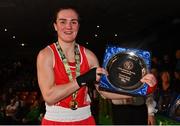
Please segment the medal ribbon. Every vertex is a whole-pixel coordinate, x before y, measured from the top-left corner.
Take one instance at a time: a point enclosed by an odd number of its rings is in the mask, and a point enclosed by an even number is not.
[[[56,46],[62,60],[65,68],[66,72],[68,75],[69,80],[72,81],[73,79],[72,73],[66,57],[65,58],[65,54],[64,54],[62,49],[59,44],[59,42],[56,42]],[[78,47],[78,45],[79,44],[75,43],[74,52],[75,56],[75,60],[76,72],[76,77],[80,75],[80,53]],[[77,96],[77,91],[75,91],[72,95],[72,101],[73,101],[77,102],[75,100]]]

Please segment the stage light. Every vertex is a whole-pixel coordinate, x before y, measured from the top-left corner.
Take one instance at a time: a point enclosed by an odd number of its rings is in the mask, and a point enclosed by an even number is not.
[[[23,43],[21,43],[21,46],[24,47],[26,45]]]

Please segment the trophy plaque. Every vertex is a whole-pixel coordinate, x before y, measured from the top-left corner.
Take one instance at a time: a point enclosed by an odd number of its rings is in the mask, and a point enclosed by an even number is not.
[[[147,91],[148,85],[144,83],[141,83],[140,80],[143,76],[147,74],[149,69],[150,69],[150,52],[143,50],[133,49],[127,48],[123,48],[116,46],[110,46],[106,48],[106,49],[103,62],[103,67],[107,70],[109,75],[108,76],[104,75],[101,76],[100,85],[100,89],[102,89],[118,93],[123,93],[133,95],[147,95]]]

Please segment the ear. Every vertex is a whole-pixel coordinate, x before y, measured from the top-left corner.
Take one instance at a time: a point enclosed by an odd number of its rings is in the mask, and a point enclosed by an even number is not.
[[[53,23],[55,31],[57,31],[57,24],[55,23]]]

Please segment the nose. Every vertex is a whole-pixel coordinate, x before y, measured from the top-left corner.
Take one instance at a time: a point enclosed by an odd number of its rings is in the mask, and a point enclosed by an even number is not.
[[[71,22],[67,22],[66,24],[66,28],[69,29],[73,28],[72,27],[72,26]]]

